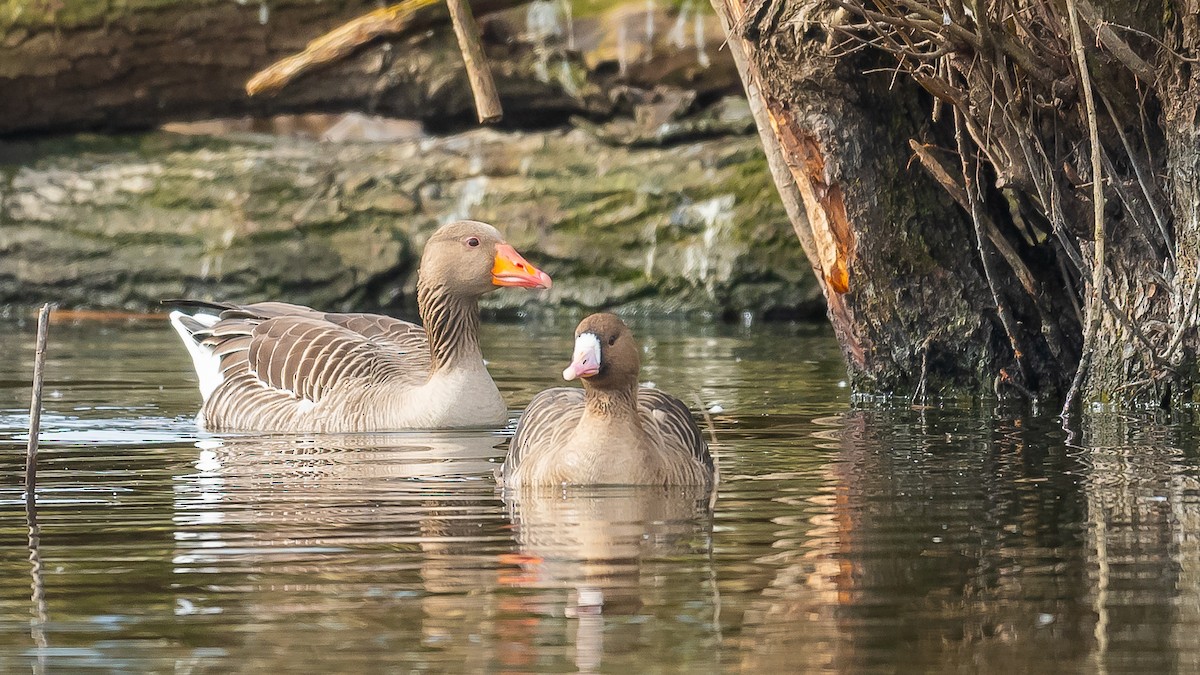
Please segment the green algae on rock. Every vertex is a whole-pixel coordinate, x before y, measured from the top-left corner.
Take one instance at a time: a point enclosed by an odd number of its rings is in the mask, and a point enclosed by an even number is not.
[[[774,192],[755,136],[728,136],[662,148],[612,147],[579,130],[520,133],[479,132],[382,144],[332,143],[249,135],[213,139],[158,133],[118,137],[80,137],[34,142],[0,170],[0,305],[54,301],[69,307],[153,309],[160,298],[184,296],[247,301],[276,298],[337,310],[355,308],[400,309],[412,299],[418,253],[429,233],[444,221],[469,217],[496,223],[517,248],[555,277],[554,289],[540,294],[494,293],[485,302],[492,310],[532,310],[545,307],[612,308],[649,312],[759,313],[772,316],[821,313],[821,297]]]

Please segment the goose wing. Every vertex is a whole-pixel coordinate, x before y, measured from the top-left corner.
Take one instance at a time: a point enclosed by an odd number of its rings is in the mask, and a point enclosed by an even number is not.
[[[711,472],[714,466],[708,446],[689,409],[682,401],[658,389],[646,387],[638,390],[638,402],[645,429],[663,446],[678,450],[688,454],[699,464]]]
[[[415,324],[383,315],[359,313],[352,314],[324,314],[323,318],[327,321],[352,331],[379,344],[390,347],[404,354],[416,357],[419,353],[424,360],[428,370],[429,354],[428,339],[424,328]]]
[[[498,476],[506,482],[517,470],[521,463],[531,455],[545,450],[564,446],[584,414],[584,393],[582,389],[570,387],[558,387],[542,391],[532,400],[520,418],[506,458]]]
[[[235,319],[264,321],[270,319],[284,317],[302,317],[328,322],[355,332],[380,344],[387,345],[407,354],[422,352],[428,360],[428,341],[424,328],[413,323],[383,315],[364,313],[333,313],[316,310],[306,306],[276,301],[267,301],[243,305],[195,300],[167,300],[163,303],[218,317],[222,321]],[[211,325],[212,321],[202,322]]]
[[[360,378],[366,384],[401,382],[416,386],[427,379],[430,365],[427,349],[405,352],[398,350],[387,340],[376,340],[350,329],[325,320],[301,316],[288,315],[264,320],[250,319],[225,319],[213,326],[211,336],[203,340],[219,360],[221,372],[226,383],[251,384],[314,402],[321,401],[338,382]]]

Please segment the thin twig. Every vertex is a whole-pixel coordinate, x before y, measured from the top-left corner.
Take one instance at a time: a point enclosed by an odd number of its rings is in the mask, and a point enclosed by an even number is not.
[[[1189,58],[1175,51],[1158,38],[1150,34],[1132,27],[1105,21],[1102,21],[1102,25],[1133,33],[1148,39],[1155,43],[1170,54],[1177,60],[1188,63],[1200,63],[1200,58]]]
[[[1153,380],[1150,378],[1145,378],[1119,385],[1113,391],[1123,391],[1136,388],[1140,388],[1152,384]]]
[[[927,380],[928,364],[927,360],[928,352],[928,339],[922,344],[921,375],[916,388],[910,401],[910,405],[915,406],[919,397],[922,407],[926,404],[927,398]]]
[[[1129,228],[1145,248],[1150,251],[1156,251],[1161,247],[1152,241],[1148,233],[1152,230],[1152,226],[1147,223],[1148,217],[1145,209],[1140,207],[1135,198],[1126,187],[1125,183],[1107,148],[1103,148],[1102,158],[1103,168],[1110,177],[1110,184],[1125,212],[1130,218],[1135,227]],[[1173,256],[1169,251],[1166,260],[1169,264],[1173,263]]]
[[[1139,79],[1149,85],[1154,86],[1157,78],[1154,68],[1137,54],[1130,45],[1114,33],[1111,27],[1115,25],[1104,21],[1099,12],[1088,0],[1077,0],[1077,8],[1082,18],[1095,34],[1098,41],[1102,44],[1127,68]]]
[[[1020,284],[1036,303],[1040,299],[1041,293],[1030,270],[1024,263],[1017,252],[999,230],[994,221],[985,213],[981,213],[981,221],[989,239],[1012,269]],[[914,139],[910,139],[910,145],[922,165],[962,208],[970,213],[972,208],[966,190],[958,184],[927,147]]]
[[[974,226],[977,248],[986,279],[1002,326],[1007,336],[1016,362],[1021,372],[1022,379],[1026,382],[1030,381],[1022,350],[1015,331],[1016,324],[1007,307],[1003,302],[997,289],[993,265],[985,244],[987,237],[983,223],[983,215],[976,192],[978,183],[977,176],[979,162],[971,162],[965,134],[965,113],[956,109],[955,122],[955,134],[960,156],[970,215]]]
[[[1191,324],[1193,312],[1196,306],[1197,300],[1200,296],[1200,259],[1197,260],[1197,268],[1192,281],[1192,289],[1175,333],[1171,340],[1163,357],[1168,363],[1173,362],[1175,353],[1179,347],[1188,328]]]
[[[1175,370],[1160,360],[1153,345],[1144,333],[1116,304],[1108,295],[1104,293],[1102,300],[1105,306],[1124,328],[1129,331],[1146,350],[1151,368],[1173,372]]]
[[[1066,290],[1065,295],[1069,300],[1074,313],[1074,318],[1079,325],[1083,325],[1084,321],[1084,315],[1079,303],[1078,295],[1075,290],[1069,271],[1064,261],[1062,256],[1055,256],[1058,268]]]
[[[39,440],[45,358],[50,310],[51,306],[48,302],[39,310],[34,360],[32,390],[30,409],[29,435],[27,446],[25,481],[25,498],[27,503],[33,503],[35,499],[36,477],[36,464]]]
[[[1066,0],[1072,41],[1079,72],[1080,88],[1083,92],[1091,146],[1093,202],[1094,209],[1092,282],[1089,295],[1082,353],[1073,381],[1065,399],[1061,414],[1064,418],[1069,415],[1094,351],[1096,336],[1100,320],[1100,304],[1105,278],[1105,244],[1104,199],[1101,152],[1097,116],[1090,75],[1083,46],[1075,0]]]
[[[37,508],[34,500],[26,500],[25,506],[28,530],[27,547],[29,552],[28,559],[30,564],[31,612],[30,632],[32,640],[37,649],[37,660],[33,667],[34,674],[46,672],[46,661],[48,642],[45,629],[48,619],[43,570],[43,566],[40,555],[40,529],[37,518]]]
[[[493,123],[502,119],[503,113],[492,75],[482,47],[478,25],[466,0],[446,0],[453,26],[463,58],[474,98],[479,123]]]
[[[1165,242],[1167,254],[1174,262],[1174,243],[1169,231],[1166,220],[1152,194],[1151,183],[1123,129],[1123,119],[1116,114],[1115,110],[1108,97],[1100,90],[1099,98],[1103,102],[1130,161],[1140,186]]]
[[[1040,62],[1034,52],[1012,40],[1010,36],[1002,32],[998,35],[994,34],[996,45],[1007,55],[1020,65],[1031,75],[1043,83],[1052,83],[1055,77],[1053,70]],[[963,27],[952,22],[941,27],[965,41],[978,51],[983,52],[985,42],[976,35]],[[942,23],[943,19],[939,12],[914,0],[899,0],[900,4],[928,19],[936,26]],[[988,24],[983,17],[976,17],[980,25]]]

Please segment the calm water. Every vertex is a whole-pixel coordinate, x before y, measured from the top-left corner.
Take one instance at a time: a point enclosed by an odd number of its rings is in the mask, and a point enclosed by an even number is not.
[[[643,322],[634,325],[646,348],[644,379],[712,406],[724,479],[714,512],[687,491],[636,490],[580,491],[506,502],[490,478],[512,428],[501,432],[289,437],[214,436],[198,432],[191,420],[200,400],[185,356],[165,322],[57,325],[52,328],[39,482],[40,568],[31,564],[21,483],[32,328],[0,324],[0,348],[8,357],[0,381],[0,671],[221,673],[235,671],[542,671],[673,672],[922,671],[1195,672],[1200,666],[1200,483],[1193,428],[1118,417],[1095,418],[1074,442],[1053,424],[995,410],[850,409],[836,347],[828,333],[805,327]],[[569,355],[572,321],[486,326],[485,347],[494,375],[514,407],[552,383]]]

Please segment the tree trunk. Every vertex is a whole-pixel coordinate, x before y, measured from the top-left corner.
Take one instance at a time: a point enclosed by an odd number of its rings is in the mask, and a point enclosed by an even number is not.
[[[803,204],[789,212],[815,272],[822,279],[829,312],[845,354],[853,384],[859,392],[904,395],[980,393],[991,390],[1002,371],[1053,390],[1063,384],[1055,352],[1072,348],[1041,335],[1039,306],[1009,300],[1010,271],[994,269],[1005,276],[997,287],[1024,323],[1014,326],[1025,340],[1023,364],[1018,364],[992,297],[972,222],[933,181],[913,168],[908,144],[927,124],[927,101],[905,83],[889,89],[890,76],[860,77],[857,72],[878,59],[840,59],[827,57],[828,44],[822,37],[784,31],[751,43],[734,28],[730,35],[731,50],[748,54],[743,72],[749,94],[759,103],[759,125],[768,153],[781,156],[772,171],[784,200]],[[746,7],[736,0],[715,4],[730,27],[747,26]]]
[[[854,383],[860,391],[901,393],[988,391],[1070,403],[1077,391],[1085,401],[1128,405],[1193,400],[1197,380],[1196,290],[1200,259],[1197,109],[1200,71],[1185,60],[1198,46],[1197,2],[1190,0],[1160,11],[1131,0],[1069,0],[1064,7],[1039,0],[989,0],[964,13],[962,4],[920,0],[892,3],[837,0],[713,0],[725,24],[748,94],[757,102],[757,122],[781,193],[813,268],[818,272]]]

